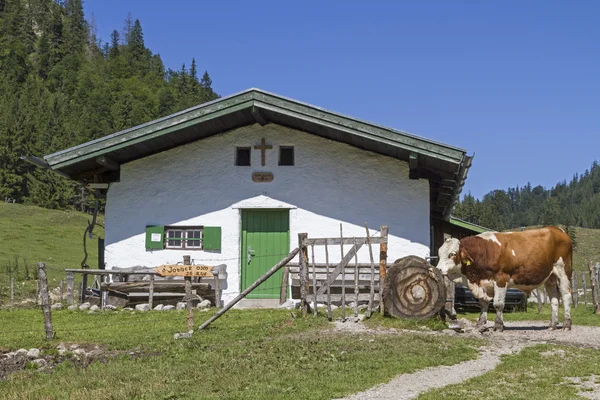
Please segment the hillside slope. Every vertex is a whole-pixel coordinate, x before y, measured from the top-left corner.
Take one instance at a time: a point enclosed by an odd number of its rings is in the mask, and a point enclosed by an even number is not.
[[[81,262],[84,256],[83,247],[83,234],[88,223],[92,219],[91,215],[75,211],[53,210],[32,206],[17,204],[0,203],[0,297],[8,296],[9,280],[11,276],[21,283],[16,289],[17,297],[36,290],[33,281],[36,275],[37,262],[46,262],[48,269],[50,287],[58,286],[61,279],[65,279],[64,268],[80,268]],[[104,236],[104,231],[101,227],[96,226],[93,233],[93,238],[87,240],[88,257],[87,264],[93,268],[97,268],[97,239]],[[99,216],[98,222],[104,225],[103,216]]]

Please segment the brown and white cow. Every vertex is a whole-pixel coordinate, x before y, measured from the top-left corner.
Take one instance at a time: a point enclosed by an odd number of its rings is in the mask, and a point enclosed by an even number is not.
[[[487,232],[474,236],[466,237],[460,240],[453,238],[447,239],[438,251],[439,261],[437,266],[442,273],[457,283],[466,284],[481,304],[481,313],[477,325],[485,325],[487,321],[487,312],[490,301],[493,299],[496,312],[495,330],[503,331],[504,327],[502,315],[507,287],[514,287],[523,291],[528,296],[533,289],[544,284],[551,299],[552,314],[549,329],[556,329],[558,321],[558,292],[560,291],[564,307],[564,330],[571,330],[571,284],[570,279],[572,272],[572,240],[564,231],[553,226],[539,229],[505,233]]]

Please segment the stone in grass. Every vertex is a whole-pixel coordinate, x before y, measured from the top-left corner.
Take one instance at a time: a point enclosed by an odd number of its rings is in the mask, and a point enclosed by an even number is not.
[[[28,352],[28,350],[24,349],[18,349],[15,353],[16,356],[27,356]]]
[[[40,350],[36,348],[31,348],[27,353],[27,357],[31,359],[33,359],[38,358],[40,354]]]
[[[47,366],[48,363],[47,362],[45,359],[36,359],[31,362],[37,367],[35,368],[41,369]]]
[[[78,308],[78,306],[76,305],[71,305],[67,307],[68,310],[73,311],[77,310]]]
[[[79,307],[79,310],[86,310],[90,309],[91,305],[89,302],[84,302],[86,303],[82,303]]]
[[[116,306],[108,304],[108,305],[105,306],[104,310],[109,311],[114,311],[118,308]]]
[[[162,304],[157,304],[159,305],[155,306],[153,310],[156,311],[162,311],[164,307],[164,305]]]
[[[63,306],[61,303],[56,303],[51,306],[52,311],[53,310],[62,310]]]
[[[176,306],[176,308],[179,312],[179,310],[184,310],[186,307],[186,303],[184,302],[178,302]]]
[[[206,309],[211,307],[211,303],[210,300],[206,299],[202,301],[197,305],[198,310],[199,309]]]
[[[180,339],[187,338],[191,338],[193,334],[193,330],[191,330],[186,333],[175,333],[174,335],[174,339]]]
[[[139,304],[135,306],[135,310],[145,312],[150,310],[150,305],[146,303],[142,304]]]
[[[96,305],[94,305],[90,307],[89,310],[91,312],[95,312],[101,309]]]
[[[171,305],[167,305],[162,308],[163,311],[167,311],[175,309],[175,306]]]
[[[121,310],[123,311],[133,311],[133,308],[129,307],[126,307]]]

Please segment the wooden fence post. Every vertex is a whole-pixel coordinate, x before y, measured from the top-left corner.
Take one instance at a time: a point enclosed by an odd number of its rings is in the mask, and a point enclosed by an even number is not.
[[[74,276],[73,272],[67,272],[67,304],[69,305],[73,305],[74,301]]]
[[[593,262],[590,261],[589,265],[589,269],[591,281],[592,297],[592,301],[595,315],[600,315],[600,290],[598,287],[598,274],[596,269],[594,266]]]
[[[64,280],[61,280],[60,283],[60,302],[63,303],[64,299]]]
[[[150,277],[149,297],[149,305],[150,309],[153,309],[153,305],[154,287],[154,282],[155,278],[154,274],[151,274]]]
[[[10,280],[10,305],[12,309],[14,306],[14,278],[11,277]]]
[[[326,280],[327,289],[326,287],[327,293],[327,308],[328,320],[331,321],[332,319],[331,296],[330,284],[329,280],[330,266],[329,260],[328,243],[326,238],[325,240],[325,250],[326,272]]]
[[[370,318],[373,311],[374,297],[374,280],[375,272],[373,252],[371,243],[370,234],[367,223],[365,223],[366,235],[367,243],[369,251],[370,261],[371,273],[370,280],[371,278],[370,285],[370,291],[369,302],[367,312],[367,316]],[[380,283],[381,286],[381,280]]]
[[[388,239],[388,226],[380,226],[381,237],[385,239],[380,245],[380,258],[379,269],[380,277],[379,281],[380,297],[380,311],[381,315],[384,315],[385,311],[383,296],[384,298],[384,285],[385,279],[387,272],[387,261]]]
[[[221,308],[221,293],[219,276],[220,270],[219,273],[218,273],[214,275],[214,279],[215,289],[214,288],[215,296],[215,305],[217,308]]]
[[[581,276],[582,280],[583,294],[584,299],[584,303],[586,310],[587,308],[587,284],[585,276],[585,272],[584,274],[583,270]]]
[[[44,324],[46,335],[46,339],[48,340],[52,339],[54,335],[53,330],[51,316],[51,311],[48,292],[48,287],[46,271],[46,267],[45,263],[41,262],[37,264],[38,268],[38,274],[40,285],[40,290],[42,306],[44,320]]]
[[[287,296],[289,277],[289,267],[284,265],[283,269],[281,285],[280,292],[280,304],[284,304],[287,300]]]
[[[307,257],[307,249],[304,242],[307,237],[307,233],[299,233],[298,236],[299,260],[300,270],[299,269],[300,292],[301,298],[300,307],[302,311],[302,315],[306,316],[308,312],[307,293]]]
[[[39,275],[37,280],[36,278],[36,291],[35,298],[36,304],[40,304],[40,288]]]
[[[193,330],[193,317],[192,304],[191,281],[191,277],[186,275],[185,280],[185,294],[186,300],[187,318],[187,322],[188,330]],[[191,257],[188,255],[183,255],[183,265],[191,265]]]
[[[354,292],[355,296],[354,307],[354,317],[358,317],[358,313],[359,291],[359,272],[357,252],[355,252],[355,256],[354,283]],[[356,237],[355,239],[354,237],[354,246],[357,247]]]
[[[80,293],[81,303],[83,304],[86,300],[87,283],[88,277],[86,273],[83,273],[82,276],[82,281],[81,285],[82,289]]]
[[[577,271],[572,271],[572,279],[571,277],[572,285],[572,302],[574,307],[576,308],[578,304],[578,300],[577,281]]]
[[[313,299],[313,309],[314,307],[313,313],[314,317],[317,317],[318,313],[317,306],[317,276],[315,260],[315,254],[314,245],[311,245],[312,266],[312,270],[313,274],[312,279],[313,285],[312,283],[313,291],[312,289]]]
[[[341,316],[344,321],[345,319],[345,305],[346,301],[345,294],[345,265],[341,272],[342,273],[341,304]],[[340,223],[340,236],[341,242],[340,240],[341,260],[345,259],[344,258],[343,241],[344,237],[343,239],[342,223]]]

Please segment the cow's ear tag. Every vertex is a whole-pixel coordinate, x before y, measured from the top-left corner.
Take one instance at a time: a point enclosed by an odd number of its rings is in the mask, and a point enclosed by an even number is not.
[[[467,259],[465,262],[466,267],[467,266],[470,266],[471,265],[471,261]]]

